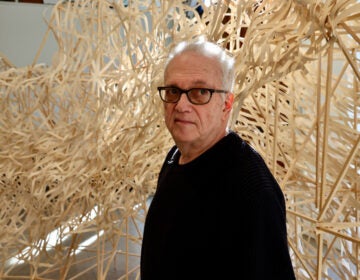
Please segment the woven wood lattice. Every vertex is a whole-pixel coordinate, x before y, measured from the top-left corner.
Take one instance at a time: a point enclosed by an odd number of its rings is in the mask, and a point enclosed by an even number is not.
[[[39,65],[35,56],[33,65],[17,69],[3,56],[0,65],[0,279],[139,279],[139,262],[142,228],[148,196],[154,192],[158,172],[167,151],[173,143],[163,124],[161,105],[155,88],[162,83],[163,64],[172,43],[203,35],[223,46],[236,58],[237,83],[235,89],[236,98],[231,127],[260,152],[280,183],[287,200],[289,242],[297,279],[360,279],[360,198],[360,61],[360,2],[353,0],[316,1],[308,0],[220,1],[208,7],[203,5],[203,12],[180,1],[130,1],[126,8],[122,2],[76,0],[55,5],[48,20],[49,32],[53,34],[59,47],[50,66]]]

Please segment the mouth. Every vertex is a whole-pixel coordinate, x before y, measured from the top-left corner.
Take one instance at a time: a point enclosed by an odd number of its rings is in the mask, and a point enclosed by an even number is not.
[[[174,121],[175,123],[180,124],[186,125],[189,124],[193,124],[193,122],[188,120],[176,118]]]

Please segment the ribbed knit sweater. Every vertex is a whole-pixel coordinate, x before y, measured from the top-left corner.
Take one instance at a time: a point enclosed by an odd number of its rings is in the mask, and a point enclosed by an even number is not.
[[[285,202],[282,191],[259,154],[235,133],[231,132],[211,148],[194,160],[184,165],[178,165],[180,153],[175,146],[168,153],[158,178],[158,185],[147,215],[144,230],[141,257],[141,280],[180,279],[199,279],[295,280],[287,243]]]

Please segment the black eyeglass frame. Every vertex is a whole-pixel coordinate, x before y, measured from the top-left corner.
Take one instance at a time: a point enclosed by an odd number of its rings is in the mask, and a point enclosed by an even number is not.
[[[187,98],[189,102],[195,105],[204,105],[210,102],[210,101],[212,97],[213,93],[225,93],[229,92],[225,90],[206,88],[191,88],[186,90],[173,86],[159,86],[161,87],[157,87],[161,100],[166,103],[177,103],[180,99],[182,94],[186,94]],[[195,89],[203,90],[207,90],[211,93],[210,94],[208,101],[203,103],[197,103],[192,101],[188,94],[191,91]],[[162,89],[163,90],[167,90],[168,89],[175,89],[179,90],[180,94],[178,96],[177,100],[173,101],[169,101],[165,100],[161,94]]]

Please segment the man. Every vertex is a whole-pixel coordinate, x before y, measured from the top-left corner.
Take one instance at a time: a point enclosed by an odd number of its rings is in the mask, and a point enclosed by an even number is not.
[[[233,103],[234,61],[224,50],[215,44],[202,40],[191,42],[183,42],[174,48],[165,67],[164,79],[165,87],[159,87],[160,97],[164,103],[165,123],[176,144],[167,155],[158,178],[158,185],[147,215],[144,230],[141,260],[141,280],[164,279],[225,279],[288,280],[295,279],[287,243],[286,222],[284,198],[280,188],[259,154],[255,151],[235,133],[226,129]]]

